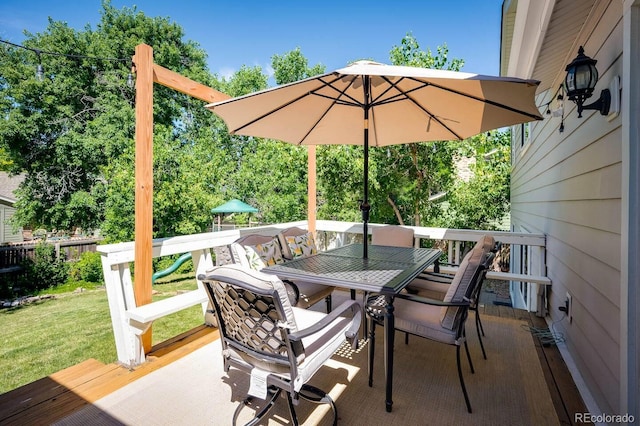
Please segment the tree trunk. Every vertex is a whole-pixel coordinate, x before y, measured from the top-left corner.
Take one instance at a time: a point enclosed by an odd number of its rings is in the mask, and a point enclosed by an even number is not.
[[[395,203],[391,197],[388,197],[387,200],[388,202],[391,206],[398,221],[400,225],[404,225],[404,222],[400,212]]]

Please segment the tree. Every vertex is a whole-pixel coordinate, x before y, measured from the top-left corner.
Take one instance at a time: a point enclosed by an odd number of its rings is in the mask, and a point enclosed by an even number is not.
[[[369,161],[369,202],[371,206],[370,221],[375,222],[419,225],[438,215],[439,205],[429,202],[430,197],[441,192],[445,192],[452,182],[453,162],[454,154],[459,148],[459,143],[436,142],[397,145],[381,148],[371,147]],[[328,219],[360,221],[359,201],[363,196],[363,155],[361,147],[323,147],[319,155],[318,165],[319,185],[321,192],[319,199],[318,217]],[[401,45],[393,47],[390,53],[391,62],[395,65],[404,65],[457,70],[461,67],[463,62],[458,59],[449,60],[446,46],[438,47],[436,56],[429,51],[421,51],[417,41],[410,33],[402,39]]]
[[[325,72],[325,67],[321,64],[317,64],[309,69],[308,65],[308,61],[303,55],[299,47],[282,55],[272,55],[272,66],[274,70],[274,77],[277,85],[290,83],[321,74]]]
[[[3,123],[0,129],[0,147],[8,153],[11,173],[26,172],[26,179],[19,191],[15,219],[20,225],[64,229],[101,227],[113,239],[130,239],[133,233],[134,141],[134,90],[126,85],[135,46],[143,42],[154,47],[154,62],[207,85],[220,85],[208,72],[205,54],[195,42],[183,41],[184,32],[181,27],[165,18],[150,18],[132,8],[114,9],[108,0],[102,3],[102,19],[95,30],[74,31],[64,23],[52,21],[43,33],[29,34],[23,44],[30,50],[2,45],[0,66],[0,86]],[[224,172],[225,157],[203,154],[201,146],[211,146],[210,137],[216,118],[203,108],[204,103],[157,84],[154,89],[154,151],[157,168],[154,176],[156,203],[155,236],[200,230],[209,220],[206,211],[216,194],[204,183]],[[43,81],[37,81],[33,72],[37,63],[42,63],[45,73]],[[186,193],[194,203],[184,203]],[[201,154],[206,161],[193,161]]]
[[[499,229],[509,210],[510,182],[510,144],[511,136],[509,131],[496,131],[478,135],[472,139],[473,153],[476,162],[472,167],[473,177],[467,182],[458,179],[447,197],[446,209],[436,222],[438,226],[457,228],[486,229]]]

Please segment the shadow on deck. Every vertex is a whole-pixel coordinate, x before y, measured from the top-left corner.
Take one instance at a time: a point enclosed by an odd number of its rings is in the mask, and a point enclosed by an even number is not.
[[[0,396],[0,424],[52,424],[64,419],[81,410],[91,409],[94,402],[159,369],[172,363],[217,340],[219,335],[216,329],[202,326],[155,347],[148,357],[149,361],[133,370],[129,370],[116,364],[105,365],[95,360],[91,359]],[[543,345],[539,340],[534,338],[534,345],[559,424],[574,424],[574,413],[583,413],[587,411],[572,378],[567,369],[558,349],[555,345]],[[547,327],[546,321],[532,313],[512,308],[505,303],[500,303],[500,294],[488,294],[480,308],[481,315],[523,321],[531,327],[543,329]],[[94,409],[100,418],[100,424],[124,424],[121,420],[111,417],[108,411],[103,411]],[[475,424],[483,424],[482,413],[474,412],[469,419]],[[523,420],[520,424],[531,424],[529,419]],[[151,409],[143,405],[139,409],[146,410]],[[473,333],[470,325],[468,333]],[[501,336],[495,336],[496,341]],[[452,386],[458,385],[452,381]],[[388,423],[388,419],[382,423]]]

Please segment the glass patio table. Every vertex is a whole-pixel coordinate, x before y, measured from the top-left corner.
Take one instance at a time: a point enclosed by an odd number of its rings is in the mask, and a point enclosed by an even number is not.
[[[373,245],[368,246],[368,259],[362,259],[363,244],[351,244],[310,256],[296,259],[280,264],[263,268],[262,272],[275,275],[287,279],[309,281],[349,289],[382,294],[386,296],[386,305],[384,315],[384,346],[386,393],[386,411],[392,412],[392,390],[394,331],[393,296],[398,293],[419,274],[436,261],[441,254],[440,250],[434,249],[398,247]]]

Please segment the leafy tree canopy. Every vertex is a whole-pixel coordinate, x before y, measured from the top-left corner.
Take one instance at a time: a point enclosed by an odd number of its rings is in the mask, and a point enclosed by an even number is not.
[[[101,20],[95,29],[73,30],[64,23],[51,20],[44,33],[28,34],[24,44],[28,50],[0,44],[0,169],[27,175],[19,191],[15,224],[64,230],[100,228],[110,242],[134,239],[135,145],[134,90],[126,84],[136,44],[145,43],[153,47],[155,63],[235,97],[268,88],[268,76],[258,67],[243,66],[229,79],[210,74],[206,64],[206,55],[196,42],[185,41],[183,28],[165,18],[150,18],[133,8],[114,9],[108,0],[102,2]],[[222,120],[203,107],[205,103],[156,84],[154,92],[154,237],[162,237],[206,231],[213,218],[210,209],[234,197],[256,206],[264,223],[305,219],[307,203],[307,149],[275,141],[229,134]],[[507,201],[508,171],[503,150],[476,164],[477,179],[468,187],[458,183],[453,174],[455,157],[480,155],[504,146],[506,138],[501,137],[495,142],[492,137],[480,138],[480,150],[468,142],[419,143],[371,150],[370,170],[372,221],[387,223],[430,224],[436,220],[468,226],[498,218]],[[318,148],[318,218],[359,221],[358,201],[362,196],[362,148],[355,146],[324,146]],[[390,52],[391,63],[459,70],[462,60],[449,60],[446,46],[437,47],[437,54],[422,51],[410,33]],[[276,84],[285,84],[325,72],[323,64],[311,66],[299,48],[271,57]],[[457,207],[457,203],[486,202],[492,200],[497,210],[480,214]],[[429,200],[436,194],[450,193],[449,209]],[[494,168],[506,173],[499,189],[495,186]],[[44,79],[38,81],[34,72],[38,63],[44,67]]]

